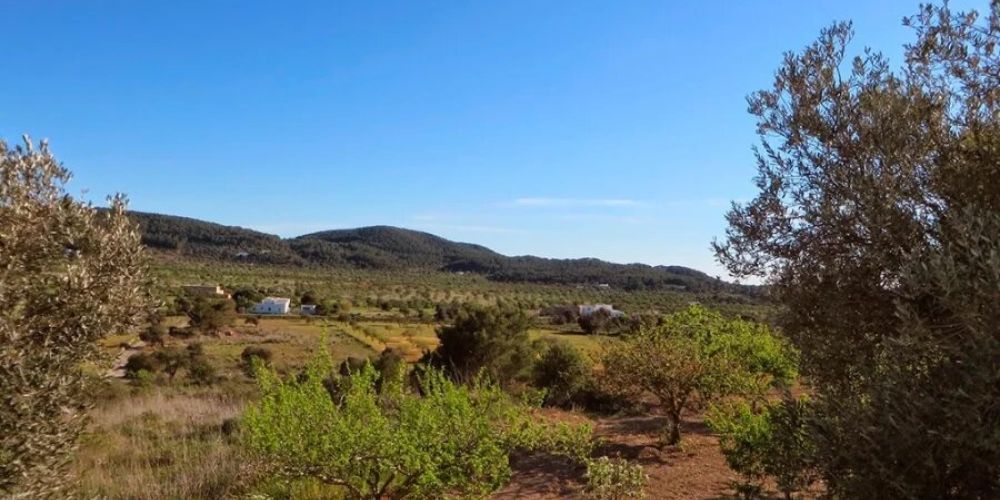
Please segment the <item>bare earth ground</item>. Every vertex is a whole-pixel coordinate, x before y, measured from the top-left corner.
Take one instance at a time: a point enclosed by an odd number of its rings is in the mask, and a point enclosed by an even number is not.
[[[600,418],[594,422],[596,433],[604,442],[597,452],[607,455],[618,455],[642,463],[649,478],[646,490],[647,498],[658,499],[712,499],[733,498],[735,493],[730,484],[738,478],[727,466],[719,450],[718,441],[698,417],[684,421],[682,446],[660,450],[656,447],[659,430],[663,428],[664,419],[657,416]],[[556,461],[546,458],[530,457],[514,462],[515,473],[510,484],[493,497],[501,499],[533,499],[582,498],[584,470],[568,462]]]

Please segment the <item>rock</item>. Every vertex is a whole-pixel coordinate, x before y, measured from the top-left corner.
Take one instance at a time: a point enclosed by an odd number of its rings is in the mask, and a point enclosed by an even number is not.
[[[640,450],[637,456],[638,460],[643,461],[650,461],[661,462],[663,461],[663,457],[661,453],[657,448],[653,447],[645,447]]]

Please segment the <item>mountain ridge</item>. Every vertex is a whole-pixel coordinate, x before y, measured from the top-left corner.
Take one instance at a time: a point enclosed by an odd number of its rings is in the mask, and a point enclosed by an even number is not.
[[[496,281],[565,284],[601,284],[628,289],[705,291],[710,290],[754,294],[756,287],[728,283],[700,271],[682,266],[653,266],[639,263],[619,264],[592,258],[560,259],[527,255],[507,256],[479,244],[452,241],[427,232],[385,225],[320,231],[289,238],[237,226],[229,226],[188,217],[134,211],[129,214],[139,225],[144,246],[183,257],[256,264],[390,270],[417,270],[476,273]]]

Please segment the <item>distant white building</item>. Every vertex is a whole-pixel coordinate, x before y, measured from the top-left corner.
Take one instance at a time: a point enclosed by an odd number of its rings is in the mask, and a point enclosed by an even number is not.
[[[253,307],[253,312],[257,314],[288,314],[290,307],[290,298],[272,297],[267,297],[261,302]]]
[[[600,311],[605,311],[612,317],[624,316],[624,311],[616,310],[612,305],[606,304],[585,304],[578,306],[578,312],[580,317],[588,317]]]
[[[300,306],[300,314],[305,315],[312,315],[316,314],[317,309],[317,305],[313,304],[304,304]]]

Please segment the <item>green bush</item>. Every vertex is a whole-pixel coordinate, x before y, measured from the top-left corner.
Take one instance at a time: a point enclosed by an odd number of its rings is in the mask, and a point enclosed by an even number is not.
[[[736,484],[736,489],[742,498],[754,498],[760,495],[762,482],[765,475],[764,464],[771,447],[772,435],[766,412],[754,412],[746,402],[739,402],[726,407],[713,407],[707,420],[711,429],[719,435],[719,443],[726,461],[730,468],[740,474],[741,482]]]
[[[577,349],[564,341],[547,341],[542,343],[540,358],[536,361],[532,369],[532,381],[535,386],[546,390],[545,404],[555,406],[566,406],[577,401],[579,395],[591,382],[593,368],[590,360]]]
[[[258,346],[248,346],[241,352],[240,359],[240,367],[248,376],[253,377],[254,373],[254,360],[263,365],[269,366],[273,355],[269,348]]]
[[[139,338],[148,344],[154,346],[158,345],[162,347],[165,345],[165,338],[168,334],[169,330],[160,317],[155,317],[150,319],[150,325],[140,333]]]
[[[601,500],[616,500],[645,497],[645,488],[647,477],[641,465],[628,462],[627,460],[619,458],[600,457],[587,462],[586,484],[586,492],[589,497]]]
[[[787,499],[794,493],[808,488],[815,480],[814,457],[815,449],[807,427],[809,404],[806,400],[787,397],[780,402],[753,407],[745,402],[738,402],[712,408],[707,419],[710,428],[719,435],[720,446],[729,466],[742,476],[742,482],[735,487],[744,498],[758,497],[764,477],[772,477]]]
[[[146,353],[136,353],[129,357],[124,367],[125,373],[127,378],[136,379],[139,373],[144,371],[149,374],[153,374],[159,371],[161,367],[159,362],[153,355]]]
[[[533,350],[527,332],[531,319],[522,311],[510,309],[466,305],[456,311],[453,324],[440,328],[437,333],[440,345],[422,361],[445,371],[457,381],[470,381],[483,371],[494,380],[507,385],[525,375],[532,362]]]
[[[209,385],[217,382],[217,371],[214,365],[212,365],[204,355],[203,348],[200,343],[193,343],[188,346],[186,350],[187,358],[185,364],[189,379],[194,383],[200,385]]]

